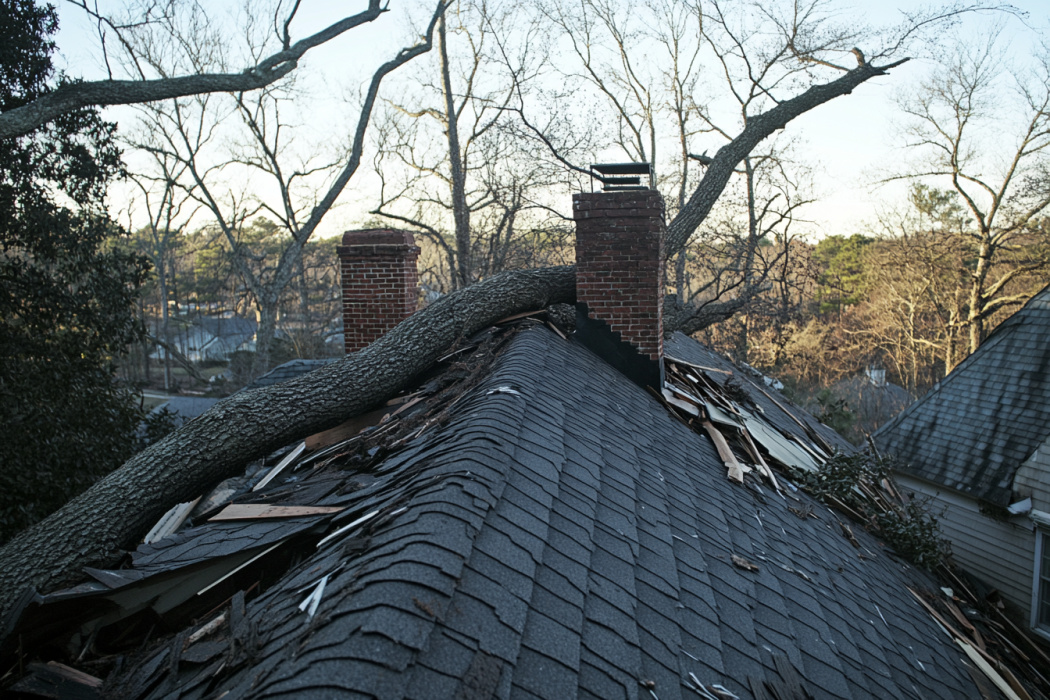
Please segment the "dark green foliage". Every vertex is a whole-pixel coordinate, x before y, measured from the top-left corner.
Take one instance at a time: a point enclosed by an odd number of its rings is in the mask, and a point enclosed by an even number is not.
[[[847,237],[840,235],[832,235],[821,240],[813,250],[813,260],[821,267],[817,279],[818,286],[815,295],[818,302],[820,312],[842,311],[843,307],[855,305],[865,298],[866,293],[864,252],[874,239],[858,234]]]
[[[131,455],[141,414],[128,393],[114,382],[112,361],[143,333],[132,314],[132,304],[149,268],[143,258],[116,250],[110,243],[117,231],[102,209],[107,183],[121,171],[120,153],[113,143],[113,126],[102,121],[96,111],[84,110],[67,114],[28,136],[0,141],[0,396],[0,421],[5,439],[0,454],[0,542],[50,512]],[[50,36],[58,27],[53,7],[38,7],[30,0],[5,0],[0,5],[0,112],[19,106],[45,92],[52,73]]]
[[[818,499],[833,505],[836,501],[848,507],[865,519],[865,526],[912,563],[930,570],[941,564],[950,553],[950,545],[941,535],[935,516],[928,511],[929,499],[912,499],[902,504],[882,487],[884,481],[892,485],[892,460],[873,456],[867,452],[852,455],[836,454],[815,473],[804,472],[798,474],[805,490]]]

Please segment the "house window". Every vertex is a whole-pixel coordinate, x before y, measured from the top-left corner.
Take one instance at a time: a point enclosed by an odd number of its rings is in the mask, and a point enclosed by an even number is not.
[[[1037,528],[1036,553],[1036,567],[1034,581],[1032,622],[1033,626],[1042,632],[1050,634],[1050,534],[1041,528]]]

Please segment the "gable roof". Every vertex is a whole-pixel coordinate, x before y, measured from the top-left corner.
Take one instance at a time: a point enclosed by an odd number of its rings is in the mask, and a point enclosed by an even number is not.
[[[1010,504],[1015,472],[1050,434],[1050,285],[1034,296],[1025,306],[1000,324],[974,353],[965,359],[942,381],[873,436],[880,450],[898,456],[903,472],[1003,506]]]
[[[756,684],[784,682],[797,671],[799,684],[819,698],[979,697],[956,648],[910,595],[905,586],[932,587],[930,579],[887,555],[868,533],[856,531],[859,549],[843,536],[837,516],[802,493],[783,498],[768,490],[731,483],[711,441],[671,418],[664,406],[584,348],[537,327],[517,335],[480,383],[446,408],[443,427],[434,427],[368,471],[357,471],[347,450],[260,494],[264,503],[343,507],[340,513],[269,521],[207,522],[140,549],[130,570],[92,573],[107,600],[177,567],[198,573],[210,558],[270,556],[294,562],[268,589],[249,603],[237,592],[222,631],[204,635],[196,625],[157,645],[109,682],[110,693],[125,697],[334,697],[601,697],[695,697],[689,686],[718,684],[745,698]],[[746,380],[741,382],[770,420],[809,421]],[[719,357],[684,337],[673,339],[669,351],[711,366]]]

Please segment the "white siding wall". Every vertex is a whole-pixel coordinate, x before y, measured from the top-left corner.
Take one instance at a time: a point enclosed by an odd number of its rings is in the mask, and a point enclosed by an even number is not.
[[[1045,512],[1050,512],[1050,437],[1043,444],[1038,447],[1024,464],[1020,467],[1015,476],[1013,489],[1017,494],[1031,495],[1033,502],[1033,509]]]
[[[1035,536],[1033,524],[1024,515],[1009,522],[991,518],[980,513],[977,501],[955,491],[909,477],[898,473],[895,477],[904,491],[934,497],[930,502],[930,509],[938,518],[943,535],[951,541],[955,561],[962,568],[990,586],[998,589],[1002,596],[1019,607],[1027,617],[1030,613],[1035,555]]]

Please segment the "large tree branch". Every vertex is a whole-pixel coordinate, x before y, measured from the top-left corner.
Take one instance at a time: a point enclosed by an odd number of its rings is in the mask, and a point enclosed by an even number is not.
[[[45,589],[66,584],[78,577],[83,566],[113,566],[125,548],[132,547],[172,504],[193,499],[219,481],[242,472],[247,463],[372,408],[405,387],[456,342],[509,315],[575,300],[575,274],[571,266],[538,270],[507,272],[443,297],[401,323],[393,331],[357,353],[293,381],[235,394],[136,456],[48,518],[14,538],[0,550],[0,618],[28,586]],[[77,537],[57,541],[56,533],[78,533]]]
[[[672,257],[684,248],[692,234],[709,213],[738,165],[759,143],[798,116],[836,97],[852,93],[853,89],[871,78],[882,75],[907,60],[906,59],[884,66],[877,66],[864,62],[835,80],[825,84],[813,86],[797,97],[782,102],[772,109],[748,119],[747,125],[739,135],[720,149],[710,161],[705,174],[691,198],[668,227],[666,249],[668,257]]]
[[[146,80],[112,80],[79,82],[66,84],[28,104],[0,114],[0,138],[16,137],[26,134],[62,114],[83,107],[145,103],[197,94],[224,92],[241,92],[259,89],[278,80],[296,68],[298,60],[310,50],[358,26],[373,21],[386,11],[379,0],[369,0],[369,8],[359,13],[345,18],[277,53],[240,73],[215,73]]]

